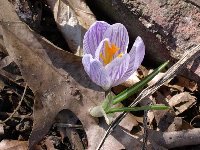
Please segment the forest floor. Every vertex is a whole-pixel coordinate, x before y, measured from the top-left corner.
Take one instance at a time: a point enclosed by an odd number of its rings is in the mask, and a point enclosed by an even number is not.
[[[34,116],[34,111],[41,107],[47,107],[44,105],[39,107],[35,100],[39,94],[47,84],[43,85],[45,81],[45,77],[39,74],[38,76],[42,76],[42,80],[38,78],[27,80],[29,77],[34,76],[33,72],[26,76],[29,72],[28,68],[22,69],[28,64],[30,70],[34,69],[34,65],[38,66],[38,73],[41,64],[35,64],[37,60],[32,63],[27,60],[27,62],[23,60],[21,64],[15,57],[15,51],[11,52],[6,50],[8,44],[4,45],[5,40],[0,29],[0,32],[0,80],[0,150],[9,150],[13,149],[20,150],[27,149],[33,127],[34,124],[45,122],[50,124],[50,130],[44,126],[39,126],[45,128],[42,138],[38,138],[38,144],[34,145],[35,149],[42,150],[51,149],[66,150],[86,148],[91,144],[86,135],[94,130],[88,131],[84,130],[84,124],[80,118],[75,117],[67,110],[58,109],[58,113],[56,110],[53,112],[61,115],[55,114],[56,118],[54,122],[41,120],[42,111]],[[171,110],[157,111],[148,111],[147,115],[148,119],[147,128],[156,131],[161,132],[167,135],[168,139],[163,139],[162,144],[158,139],[160,135],[156,135],[153,131],[149,131],[149,138],[153,139],[152,145],[148,146],[149,150],[155,148],[176,150],[181,149],[200,149],[200,144],[199,135],[200,131],[195,129],[199,129],[200,125],[200,96],[198,83],[182,75],[178,75],[170,81],[164,84],[153,94],[149,96],[149,100],[157,104],[164,104],[170,106]],[[55,22],[54,17],[49,5],[45,1],[41,0],[33,1],[35,0],[13,1],[9,0],[22,22],[26,23],[32,30],[35,39],[43,40],[42,37],[44,37],[49,41],[55,45],[56,49],[62,49],[69,52],[73,52],[63,36]],[[143,123],[143,119],[144,111],[130,113],[134,121],[127,120],[127,125],[121,125],[125,131],[133,136],[137,136],[137,142],[141,144],[141,140],[144,134]],[[149,74],[155,67],[154,63],[147,59],[138,70],[138,77],[141,79]],[[59,70],[60,68],[54,64],[53,60],[57,57],[57,53],[51,52],[47,52],[50,57],[43,59],[47,62],[51,59],[53,63],[47,66],[54,65]],[[113,88],[113,92],[117,94],[130,86],[129,81],[128,83]],[[66,117],[66,114],[71,114],[76,124],[66,123],[62,119]],[[139,95],[137,93],[122,104],[127,106]],[[180,141],[173,143],[167,143],[169,139],[177,138],[175,135],[179,135]],[[151,85],[158,81],[161,77],[157,76],[149,85]],[[42,48],[48,49],[50,46],[41,42]],[[51,76],[47,76],[48,83],[51,90]],[[38,79],[38,84],[41,84],[41,90],[34,85]],[[30,139],[34,142],[37,141],[37,131],[36,135]],[[72,95],[78,99],[77,89]],[[105,16],[95,16],[107,21]],[[191,135],[183,134],[184,132],[190,130]],[[38,45],[33,40],[31,44],[27,46]],[[97,95],[100,97],[102,93],[98,91]],[[29,54],[29,50],[22,58]],[[59,52],[58,57],[64,54]],[[37,57],[34,55],[35,57],[28,58],[31,60]],[[117,133],[114,137],[119,139]],[[142,102],[138,105],[145,105]],[[32,37],[27,35],[27,39]],[[68,59],[70,61],[71,54]],[[51,107],[55,107],[52,103]],[[76,65],[76,62],[71,61]],[[43,70],[40,70],[42,75]],[[45,44],[49,46],[44,47]],[[35,116],[37,121],[35,122]],[[139,149],[137,146],[135,149]],[[159,75],[162,76],[161,72]]]

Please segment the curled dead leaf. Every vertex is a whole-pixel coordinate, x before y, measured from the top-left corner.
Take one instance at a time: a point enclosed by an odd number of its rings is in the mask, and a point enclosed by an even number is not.
[[[174,107],[176,115],[177,115],[192,107],[192,106],[196,104],[196,97],[191,95],[189,94],[191,93],[186,92],[182,92],[182,93],[175,95],[169,100],[169,105],[172,107]]]
[[[51,0],[47,0],[48,3],[54,15],[54,17],[58,27],[62,33],[72,52],[79,56],[82,56],[82,43],[83,37],[86,31],[92,23],[96,21],[96,20],[93,14],[90,10],[89,8],[83,0],[75,0],[77,1],[71,0],[57,0],[53,1]]]

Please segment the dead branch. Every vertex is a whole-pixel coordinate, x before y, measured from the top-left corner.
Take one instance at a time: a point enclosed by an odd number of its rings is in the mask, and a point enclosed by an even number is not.
[[[164,147],[168,149],[178,147],[186,146],[191,145],[195,145],[200,144],[200,129],[198,128],[194,128],[196,129],[186,130],[171,132],[162,132],[151,130],[149,130],[149,139],[151,143],[155,143],[160,146]]]

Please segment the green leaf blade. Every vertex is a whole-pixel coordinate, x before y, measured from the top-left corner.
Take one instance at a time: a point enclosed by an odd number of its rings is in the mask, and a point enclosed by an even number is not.
[[[167,61],[161,65],[150,74],[144,78],[139,82],[135,84],[131,87],[127,89],[115,96],[112,102],[113,106],[114,105],[126,99],[140,90],[145,86],[146,86],[149,81],[150,81],[161,71],[168,65],[169,61]]]
[[[115,108],[110,108],[110,109],[106,111],[106,114],[118,112],[128,112],[135,111],[150,110],[165,110],[171,108],[169,106],[163,105],[149,105],[151,106],[147,106],[135,107],[129,107]]]

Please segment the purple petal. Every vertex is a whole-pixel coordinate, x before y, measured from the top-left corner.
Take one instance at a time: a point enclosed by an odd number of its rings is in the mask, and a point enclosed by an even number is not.
[[[128,71],[130,71],[134,70],[133,72],[138,69],[138,68],[141,64],[144,58],[145,52],[145,46],[143,41],[141,37],[138,36],[135,41],[132,48],[129,53],[131,59],[130,60],[129,68]]]
[[[90,72],[90,63],[93,59],[91,54],[85,54],[82,59],[82,63],[87,74],[91,73]]]
[[[141,37],[138,36],[136,39],[130,52],[129,51],[130,59],[129,66],[127,71],[121,79],[121,80],[126,81],[138,68],[141,64],[143,60],[145,53],[145,46],[143,41]]]
[[[111,78],[112,86],[114,86],[112,85],[116,86],[116,82],[122,77],[123,77],[124,73],[127,71],[129,64],[130,57],[129,54],[126,54],[121,57],[118,57],[113,60],[112,62],[105,66],[106,70],[106,71],[110,77]]]
[[[128,33],[125,27],[121,23],[117,23],[112,25],[105,31],[103,38],[109,38],[110,42],[114,44],[121,49],[116,54],[116,56],[122,52],[125,53],[127,52],[127,50],[129,42],[129,38]]]
[[[98,46],[103,39],[104,32],[106,31],[108,27],[109,27],[111,26],[107,23],[103,21],[98,21],[94,23],[93,23],[89,29],[84,36],[83,43],[83,48],[84,54],[91,54],[94,58],[95,52]]]
[[[101,63],[101,62],[97,60],[92,58],[91,54],[87,54],[83,56],[82,62],[85,70],[88,75],[93,82],[100,86],[105,90],[107,90],[111,87],[110,80],[111,82],[110,78],[106,72],[105,68],[104,67]]]

